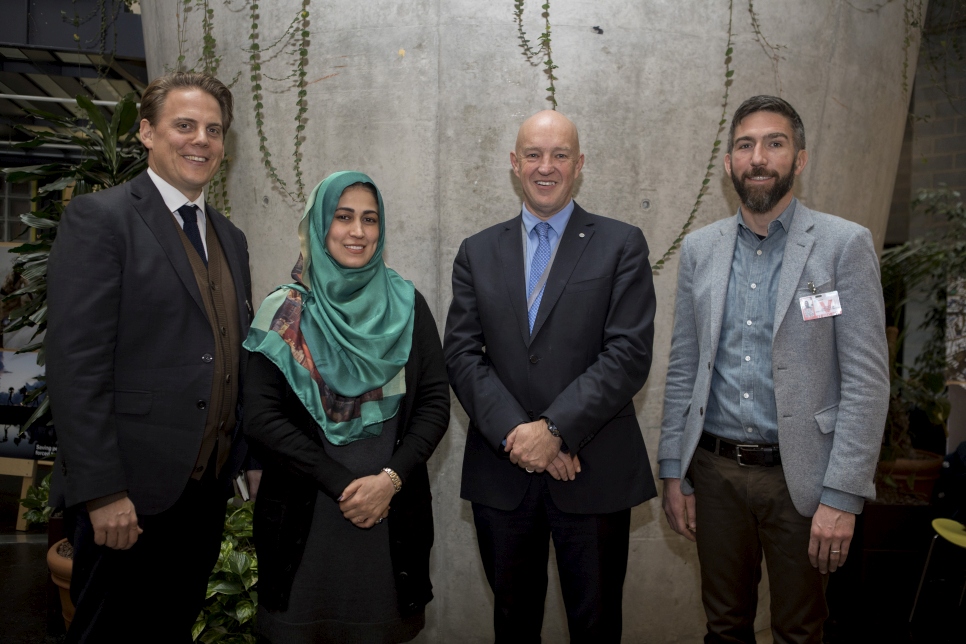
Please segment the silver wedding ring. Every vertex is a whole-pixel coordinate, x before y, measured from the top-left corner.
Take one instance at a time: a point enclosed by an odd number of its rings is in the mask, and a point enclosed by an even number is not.
[[[532,469],[527,467],[525,470],[526,472],[531,474],[534,473],[535,470]]]
[[[839,550],[830,550],[830,554],[839,554],[842,552]]]
[[[383,518],[379,518],[376,522],[377,524],[381,524],[383,522]]]

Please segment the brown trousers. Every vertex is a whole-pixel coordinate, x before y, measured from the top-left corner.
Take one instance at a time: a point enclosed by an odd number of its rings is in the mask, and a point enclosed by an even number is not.
[[[810,565],[807,552],[812,518],[799,515],[788,493],[782,467],[740,466],[734,461],[698,447],[689,472],[695,487],[698,552],[701,570],[702,598],[708,620],[705,644],[755,643],[754,622],[756,615],[762,556],[766,558],[769,575],[771,603],[771,625],[775,644],[820,644],[828,610],[825,598],[826,578]]]

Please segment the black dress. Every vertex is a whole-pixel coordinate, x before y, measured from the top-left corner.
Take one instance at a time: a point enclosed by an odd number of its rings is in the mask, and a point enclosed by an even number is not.
[[[259,564],[259,596],[258,629],[263,640],[287,644],[305,642],[385,643],[410,641],[424,627],[424,606],[432,597],[428,568],[433,535],[430,491],[425,463],[446,431],[449,413],[449,393],[440,343],[434,320],[422,296],[417,292],[413,347],[406,368],[407,391],[398,414],[384,425],[382,435],[337,447],[327,441],[273,363],[259,353],[251,356],[245,388],[245,431],[254,453],[263,461],[263,476],[255,507],[255,541]],[[392,499],[388,520],[365,531],[344,520],[336,499],[352,479],[378,473],[384,466],[394,469],[403,481],[403,490]]]

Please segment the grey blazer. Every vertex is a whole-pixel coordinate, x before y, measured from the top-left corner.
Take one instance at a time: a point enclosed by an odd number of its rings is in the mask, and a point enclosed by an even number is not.
[[[783,470],[794,506],[804,516],[814,515],[825,487],[873,500],[875,494],[873,479],[888,405],[890,391],[884,309],[878,261],[869,229],[828,214],[813,211],[798,203],[786,241],[775,312],[773,343],[773,372]],[[673,336],[666,386],[658,459],[680,459],[682,475],[687,471],[702,431],[719,337],[738,225],[737,215],[714,223],[685,237],[681,251]],[[810,281],[819,293],[838,290],[842,306],[841,315],[804,322],[798,298],[811,293]],[[684,483],[683,491],[691,493],[690,484]]]

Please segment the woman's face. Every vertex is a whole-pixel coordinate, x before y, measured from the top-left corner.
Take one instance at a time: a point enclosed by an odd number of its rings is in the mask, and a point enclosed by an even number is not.
[[[379,213],[376,197],[367,189],[361,186],[346,188],[340,198],[326,237],[326,246],[331,256],[344,268],[360,268],[368,264],[375,252],[379,239]]]

